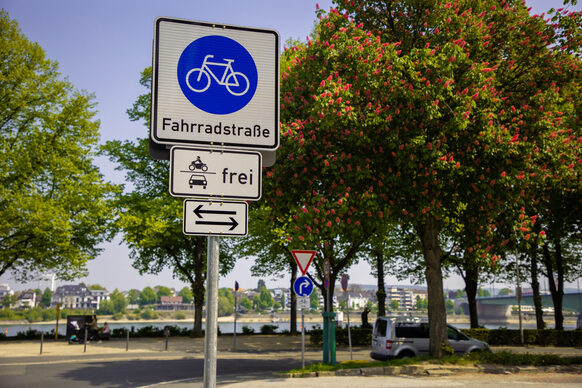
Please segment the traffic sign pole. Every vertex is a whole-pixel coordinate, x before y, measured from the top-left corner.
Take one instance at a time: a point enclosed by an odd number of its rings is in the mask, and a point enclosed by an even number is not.
[[[205,345],[204,374],[204,388],[216,388],[217,345],[217,320],[218,298],[219,251],[219,237],[210,235],[207,239],[207,285],[206,308]]]
[[[302,369],[306,368],[305,367],[305,360],[304,356],[305,350],[305,334],[304,315],[304,310],[302,307],[301,312],[301,317],[302,337],[301,346],[302,352],[301,350]]]

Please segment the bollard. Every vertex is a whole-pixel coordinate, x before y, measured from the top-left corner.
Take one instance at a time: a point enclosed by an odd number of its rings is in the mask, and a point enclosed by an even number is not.
[[[169,328],[167,325],[164,329],[165,339],[165,351],[168,351],[168,344],[169,332]]]
[[[85,326],[84,339],[84,353],[86,352],[87,344],[88,330],[87,326]]]
[[[41,332],[41,336],[40,351],[41,356],[43,352],[44,333],[45,332]]]

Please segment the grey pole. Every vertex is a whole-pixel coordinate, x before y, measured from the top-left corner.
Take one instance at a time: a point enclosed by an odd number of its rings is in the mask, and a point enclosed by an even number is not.
[[[217,343],[217,309],[218,291],[219,237],[210,235],[207,239],[207,278],[206,301],[205,349],[204,370],[204,388],[216,388]]]
[[[235,289],[234,298],[234,320],[233,339],[233,349],[236,349],[236,331],[237,311],[237,293],[238,293]]]
[[[349,300],[349,294],[347,298],[346,296],[347,319],[348,337],[349,346],[350,356],[350,360],[353,360],[352,343],[351,334],[350,323],[350,319]]]
[[[305,360],[304,356],[305,350],[305,334],[304,315],[304,310],[302,306],[301,311],[301,324],[302,330],[301,351],[302,369],[306,368],[305,367]]]

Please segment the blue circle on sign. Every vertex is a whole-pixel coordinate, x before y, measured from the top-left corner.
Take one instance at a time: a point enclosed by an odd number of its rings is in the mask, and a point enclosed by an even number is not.
[[[310,295],[312,293],[313,289],[313,283],[309,277],[305,276],[301,276],[295,280],[293,287],[296,295],[301,297],[305,297]]]
[[[243,108],[250,102],[254,95],[258,84],[258,74],[256,65],[250,53],[240,44],[234,40],[223,36],[205,36],[190,43],[183,51],[178,61],[177,74],[179,85],[185,97],[196,107],[208,113],[221,115],[233,113]]]

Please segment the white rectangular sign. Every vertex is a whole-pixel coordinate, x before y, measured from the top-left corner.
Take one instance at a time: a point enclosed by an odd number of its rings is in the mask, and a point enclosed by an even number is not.
[[[260,152],[246,151],[222,150],[205,148],[172,147],[170,158],[170,192],[171,196],[221,198],[247,200],[258,200],[261,196],[262,173],[261,168],[261,156]]]
[[[245,202],[223,201],[195,200],[185,199],[184,204],[183,227],[183,233],[187,235],[199,235],[206,236],[211,235],[234,236],[245,236],[248,232],[248,204]]]
[[[262,150],[275,150],[279,144],[279,37],[277,31],[217,24],[162,17],[155,20],[152,80],[152,106],[151,137],[154,142],[162,144],[192,144],[251,148]]]
[[[310,308],[310,297],[297,297],[297,309],[299,310],[303,309],[305,310],[309,310]]]

